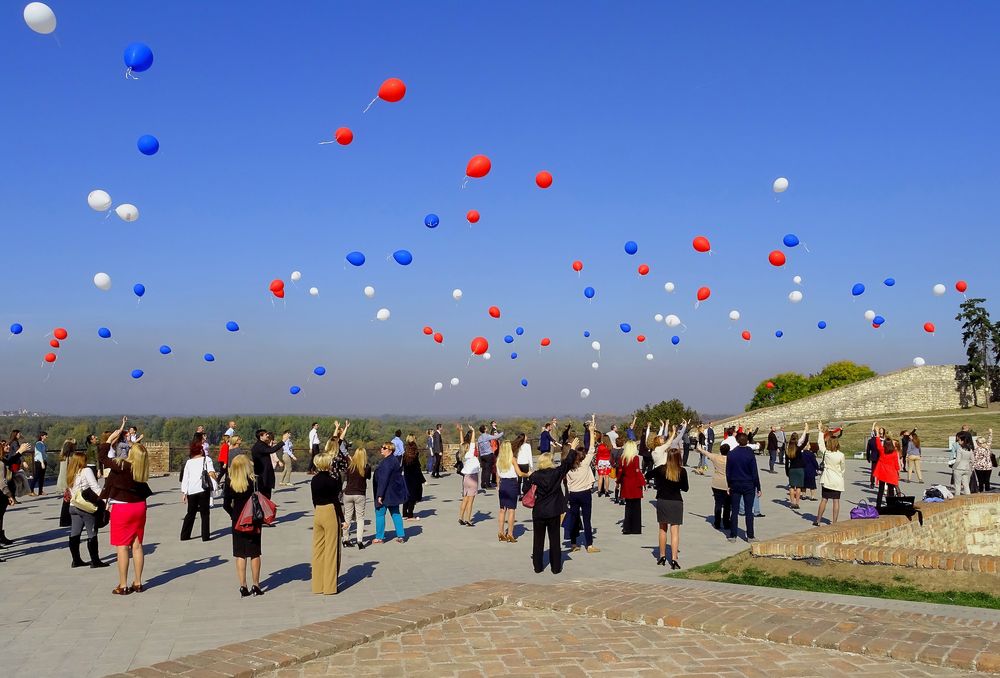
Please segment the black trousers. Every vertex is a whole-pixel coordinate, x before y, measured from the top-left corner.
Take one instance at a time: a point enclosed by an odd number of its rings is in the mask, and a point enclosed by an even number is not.
[[[6,511],[8,507],[8,499],[6,495],[0,493],[0,538],[3,538],[4,522],[4,518]]]
[[[975,470],[974,473],[976,477],[979,492],[988,492],[991,488],[991,479],[992,469],[986,470]]]
[[[730,497],[727,491],[715,488],[712,489],[715,504],[714,509],[714,525],[715,529],[721,529],[730,526],[731,502]]]
[[[493,481],[491,480],[494,468],[494,459],[495,455],[489,454],[479,458],[481,469],[480,475],[481,481],[481,487],[485,488],[493,486]]]
[[[435,452],[433,459],[434,459],[433,464],[432,477],[438,478],[440,476],[442,459],[443,455]]]
[[[641,517],[641,499],[625,499],[625,508],[622,532],[624,534],[641,534],[642,530]]]
[[[519,478],[520,489],[520,493],[522,496],[526,493],[529,488],[530,484],[527,476]],[[518,468],[524,473],[528,473],[530,469],[530,464],[518,464]]]
[[[37,494],[41,494],[44,486],[45,470],[41,462],[36,461],[34,464],[34,473],[31,486]]]
[[[550,566],[551,570],[554,574],[560,574],[562,567],[561,548],[559,538],[559,526],[560,520],[558,515],[552,517],[532,520],[533,532],[533,543],[532,560],[535,573],[541,573],[544,569],[543,554],[546,536],[548,537]]]
[[[308,473],[316,473],[315,461],[315,457],[320,453],[320,448],[318,444],[312,444],[311,449],[310,463],[308,469]]]
[[[883,494],[888,487],[887,496],[891,497],[899,494],[897,486],[886,483],[882,481],[878,481],[878,487],[876,503],[876,508],[882,506]]]
[[[417,501],[408,501],[403,504],[402,513],[402,517],[413,517],[413,512]]]
[[[194,524],[196,514],[201,513],[201,538],[205,541],[209,540],[210,536],[210,503],[211,493],[203,490],[201,493],[187,496],[187,511],[183,520],[180,537],[182,541],[190,538]]]

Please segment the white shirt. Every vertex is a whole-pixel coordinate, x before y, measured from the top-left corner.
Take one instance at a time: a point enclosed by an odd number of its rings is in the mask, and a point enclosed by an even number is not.
[[[202,483],[202,471],[207,469],[210,473],[215,471],[211,457],[197,457],[187,460],[184,470],[181,486],[182,493],[186,495],[194,495],[203,492]],[[216,485],[213,480],[213,487]]]
[[[611,444],[611,448],[617,448],[617,442],[619,435],[616,431],[609,431],[605,434],[610,440]]]
[[[74,485],[71,489],[71,495],[75,495],[77,492],[81,492],[88,487],[97,494],[100,494],[100,489],[93,471],[89,467],[84,467],[77,475],[74,481]]]
[[[735,435],[731,435],[723,440],[720,445],[721,446],[722,444],[729,445],[729,450],[731,451],[738,447],[739,445],[736,439]]]
[[[517,453],[516,463],[520,465],[528,465],[530,470],[533,466],[533,460],[531,447],[526,441],[519,449]]]
[[[475,442],[469,444],[467,452],[463,460],[462,471],[460,472],[464,475],[478,474],[480,472],[481,468],[478,457],[475,454]]]
[[[228,428],[227,428],[224,434],[224,435],[229,436],[231,437],[235,435],[235,429],[231,427],[230,427]]]
[[[318,430],[316,428],[312,428],[309,433],[309,441],[310,447],[314,445],[320,445],[320,439],[318,434]]]
[[[518,477],[517,472],[515,469],[516,467],[512,464],[509,470],[503,471],[497,469],[498,477],[502,479],[515,479]]]

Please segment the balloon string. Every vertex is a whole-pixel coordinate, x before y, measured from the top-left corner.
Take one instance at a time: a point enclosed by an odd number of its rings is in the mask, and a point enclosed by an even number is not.
[[[319,142],[319,145],[323,145],[336,143],[336,139],[328,141],[323,141]]]
[[[132,70],[132,67],[127,67],[125,74],[125,79],[138,80],[138,76],[135,76]]]
[[[463,190],[466,186],[468,182],[470,177],[467,175],[466,175],[461,186],[461,187]]]
[[[367,106],[364,110],[363,113],[367,113],[367,112],[376,101],[377,101],[378,97],[376,96]]]
[[[803,244],[803,247],[807,253],[811,253],[808,247],[805,243],[801,243]]]

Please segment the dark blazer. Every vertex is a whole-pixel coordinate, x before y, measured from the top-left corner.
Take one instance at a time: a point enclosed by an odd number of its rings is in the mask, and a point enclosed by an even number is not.
[[[415,458],[411,463],[403,464],[402,469],[408,495],[407,501],[418,502],[422,500],[422,485],[426,482],[420,465],[419,458]]]
[[[375,471],[374,482],[375,490],[376,508],[380,507],[377,501],[381,497],[383,506],[397,506],[408,501],[408,493],[401,467],[401,458],[391,455],[384,458]]]
[[[283,448],[283,443],[280,442],[273,446],[269,446],[261,440],[257,440],[251,448],[251,453],[256,481],[258,490],[271,490],[276,486],[274,468],[271,458],[271,453],[276,453]]]
[[[433,453],[436,455],[443,455],[443,442],[441,434],[439,430],[435,429],[433,433]]]
[[[766,448],[769,451],[777,451],[779,446],[778,445],[777,437],[774,431],[768,433]]]
[[[731,491],[745,491],[749,489],[761,490],[758,468],[752,449],[746,446],[739,446],[728,453],[726,465],[726,478]]]
[[[556,517],[566,512],[566,501],[562,487],[562,480],[571,468],[576,456],[576,452],[572,451],[565,455],[560,465],[552,469],[537,470],[530,475],[528,480],[535,488],[535,504],[532,510],[532,519],[542,519]]]
[[[705,433],[707,443],[710,447],[714,443],[715,439],[715,433],[713,427],[707,428]]]

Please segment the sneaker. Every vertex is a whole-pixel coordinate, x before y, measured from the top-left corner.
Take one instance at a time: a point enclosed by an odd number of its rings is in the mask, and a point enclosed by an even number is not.
[[[758,538],[754,537],[750,537],[746,540],[750,543],[758,543],[760,540]]]
[[[728,536],[727,541],[731,543],[735,543],[737,540],[737,538],[735,537],[729,537]]]
[[[755,519],[756,518],[761,518],[766,517],[766,515],[762,513],[758,513],[754,514]]]

